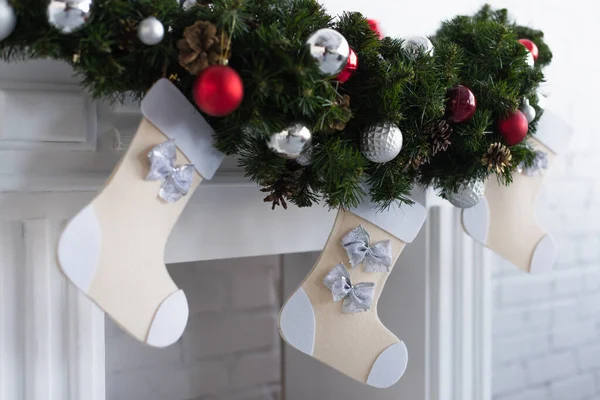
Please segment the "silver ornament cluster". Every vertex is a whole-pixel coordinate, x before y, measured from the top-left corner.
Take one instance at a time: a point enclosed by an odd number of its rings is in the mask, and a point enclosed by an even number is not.
[[[369,160],[376,163],[384,163],[393,160],[401,151],[403,143],[403,138],[401,130],[393,123],[388,122],[379,124],[373,126],[363,133],[361,140],[361,153]]]
[[[529,124],[530,123],[536,118],[536,112],[534,107],[530,105],[528,98],[524,98],[520,110],[525,116]]]
[[[17,20],[16,15],[12,6],[8,2],[8,0],[0,0],[0,40],[3,40],[9,36],[15,28]]]
[[[47,16],[49,24],[55,27],[60,32],[64,34],[68,34],[76,31],[84,27],[91,17],[91,8],[94,0],[50,0],[47,12]]]
[[[430,39],[424,36],[414,36],[406,39],[402,44],[402,48],[406,54],[413,58],[417,57],[422,51],[425,55],[433,56],[434,52],[434,47]]]
[[[347,63],[348,58],[350,54],[350,47],[344,36],[335,30],[328,28],[318,30],[309,37],[306,43],[309,46],[311,55],[317,62],[321,72],[330,76],[337,76],[343,70]]]
[[[272,134],[267,140],[267,146],[273,151],[284,158],[293,159],[297,159],[310,148],[312,137],[311,131],[305,126],[299,123],[295,123],[280,132]]]
[[[479,203],[484,194],[485,189],[483,181],[475,181],[467,183],[461,185],[456,193],[450,192],[445,192],[445,196],[448,201],[453,205],[459,208],[465,209],[473,207]]]
[[[155,17],[151,16],[141,21],[138,27],[137,35],[141,42],[147,45],[155,45],[159,43],[163,40],[165,31],[162,23]]]

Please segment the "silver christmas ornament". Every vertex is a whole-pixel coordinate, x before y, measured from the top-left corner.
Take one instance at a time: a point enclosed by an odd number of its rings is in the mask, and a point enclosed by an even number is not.
[[[159,43],[163,40],[165,31],[162,23],[155,17],[151,16],[141,21],[138,27],[138,37],[143,44],[150,45],[155,45]]]
[[[387,122],[373,126],[363,133],[361,140],[361,151],[364,156],[371,161],[377,163],[384,163],[392,160],[398,155],[402,148],[403,140],[402,132],[395,124]]]
[[[524,97],[523,102],[520,111],[524,114],[527,119],[528,123],[530,123],[534,120],[536,116],[536,112],[533,106],[531,106],[528,99]]]
[[[0,40],[3,40],[9,36],[15,28],[17,19],[14,10],[7,0],[0,0]]]
[[[312,56],[318,63],[321,72],[330,76],[336,76],[342,71],[346,64],[350,53],[350,48],[348,43],[344,36],[333,29],[325,28],[317,31],[310,36],[306,43],[310,48],[310,52]]]
[[[59,31],[64,34],[68,34],[83,28],[91,16],[91,7],[93,3],[93,0],[50,0],[48,7],[47,14],[49,24],[53,26]]]
[[[434,48],[432,43],[428,37],[422,36],[414,36],[406,39],[402,44],[402,48],[406,54],[414,58],[415,57],[422,52],[432,57],[434,53]]]
[[[306,150],[301,153],[299,157],[294,160],[300,165],[305,167],[311,165],[312,163],[313,149],[315,149],[311,146],[309,146]]]
[[[476,182],[471,182],[461,185],[456,193],[448,192],[444,193],[446,198],[452,205],[462,209],[469,208],[473,207],[478,204],[480,200],[483,196],[485,188],[483,181],[474,181]]]
[[[302,154],[304,152],[308,150],[312,139],[312,135],[309,129],[301,123],[296,123],[279,132],[274,134],[266,141],[269,148],[280,156],[290,159],[298,159]]]
[[[528,51],[527,54],[526,62],[532,69],[535,65],[535,61],[534,57],[531,52]]]

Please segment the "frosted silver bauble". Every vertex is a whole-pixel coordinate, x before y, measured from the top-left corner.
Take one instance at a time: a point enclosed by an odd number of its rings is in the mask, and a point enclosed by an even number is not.
[[[403,141],[402,131],[394,124],[388,122],[379,124],[373,126],[363,133],[361,140],[361,151],[364,156],[371,161],[377,163],[384,163],[392,160],[401,152]]]
[[[280,156],[290,159],[298,159],[303,153],[309,149],[312,139],[312,135],[309,129],[305,126],[299,123],[296,123],[279,132],[274,134],[266,141],[269,148]]]
[[[402,44],[402,48],[406,54],[414,58],[422,52],[432,57],[434,53],[434,47],[430,39],[424,36],[414,36],[406,39]]]
[[[306,150],[301,153],[299,157],[294,160],[300,165],[305,167],[310,165],[312,164],[313,148],[312,146],[309,146]]]
[[[330,76],[336,76],[345,68],[350,52],[350,48],[348,43],[344,36],[335,30],[328,28],[324,28],[317,31],[310,36],[306,42],[310,49],[311,56],[317,61],[321,72]]]
[[[151,16],[141,21],[138,27],[138,37],[143,44],[150,45],[155,45],[159,43],[163,40],[165,31],[162,23],[155,17]]]
[[[530,123],[534,120],[536,116],[536,112],[534,107],[530,105],[528,98],[524,98],[523,103],[520,109],[520,110],[525,116],[528,122],[529,123]]]
[[[461,185],[456,193],[448,192],[445,193],[445,196],[450,203],[456,207],[464,209],[473,207],[479,203],[484,194],[485,187],[483,181],[474,181],[476,182],[471,182]]]
[[[91,16],[91,8],[94,0],[50,0],[47,14],[48,22],[63,34],[68,34],[83,28],[89,20]]]
[[[0,40],[7,38],[13,31],[16,25],[17,20],[16,15],[12,6],[8,2],[8,0],[0,0]]]

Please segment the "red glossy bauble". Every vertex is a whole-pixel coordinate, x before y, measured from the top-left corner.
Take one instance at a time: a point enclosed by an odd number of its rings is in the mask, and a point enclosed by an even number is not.
[[[476,111],[477,105],[475,96],[469,88],[463,85],[457,85],[448,91],[448,101],[446,107],[446,114],[449,120],[454,123],[461,123],[470,120],[474,115]]]
[[[214,65],[203,70],[194,83],[193,90],[193,95],[196,103],[199,109],[210,116],[221,117],[231,114],[234,110],[238,108],[242,101],[244,93],[243,84],[239,74],[231,67],[219,65]]]
[[[518,42],[522,44],[524,46],[530,51],[533,56],[534,60],[537,60],[539,55],[539,50],[536,44],[532,41],[528,39],[519,39]]]
[[[353,74],[357,70],[358,66],[358,58],[356,54],[353,49],[350,49],[350,53],[346,65],[342,71],[337,77],[337,80],[343,83],[347,81]]]
[[[529,128],[526,116],[519,110],[512,111],[508,117],[498,122],[498,129],[500,133],[504,138],[507,144],[511,146],[518,144],[526,137]]]
[[[367,21],[369,24],[373,32],[375,32],[379,38],[379,39],[383,39],[384,37],[379,27],[379,24],[377,20],[372,19],[368,19]]]

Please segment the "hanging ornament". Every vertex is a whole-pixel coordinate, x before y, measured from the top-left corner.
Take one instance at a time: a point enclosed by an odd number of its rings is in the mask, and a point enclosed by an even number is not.
[[[297,159],[301,156],[303,152],[308,151],[312,138],[311,132],[305,125],[298,123],[294,123],[280,132],[272,134],[267,140],[267,146],[273,151],[284,158],[293,159]]]
[[[55,27],[60,32],[64,34],[68,34],[76,31],[82,28],[87,23],[91,16],[91,7],[94,0],[50,0],[48,7],[47,14],[49,24]]]
[[[518,42],[522,44],[532,55],[535,61],[537,61],[539,54],[539,50],[536,44],[532,41],[528,39],[519,39]]]
[[[306,150],[301,153],[299,157],[294,160],[300,165],[305,167],[311,165],[312,163],[312,158],[314,150],[313,146],[309,146]]]
[[[446,113],[449,120],[454,123],[460,123],[468,121],[474,116],[477,107],[475,95],[473,93],[469,88],[463,85],[455,85],[448,93],[448,101],[446,107]]]
[[[376,163],[383,163],[393,160],[400,152],[402,148],[403,140],[402,132],[394,123],[387,122],[379,124],[373,126],[363,133],[361,140],[361,153],[369,160]]]
[[[244,93],[243,83],[238,73],[230,67],[221,65],[214,65],[203,70],[194,83],[193,90],[193,96],[198,107],[205,113],[211,116],[218,117],[222,117],[230,114],[239,107],[242,101]]]
[[[138,27],[138,37],[143,44],[150,45],[155,45],[159,43],[163,40],[165,31],[162,23],[155,17],[151,16],[141,21]]]
[[[337,76],[337,80],[342,83],[346,82],[353,74],[357,70],[358,66],[358,58],[354,50],[350,49],[350,53],[346,64],[344,68],[341,73]]]
[[[512,112],[505,118],[499,121],[498,126],[499,131],[509,146],[515,145],[521,142],[527,134],[528,130],[528,122],[526,117],[519,109]]]
[[[434,48],[432,43],[428,37],[422,36],[414,36],[406,39],[402,44],[402,48],[409,57],[415,58],[422,52],[427,55],[433,56],[434,52]]]
[[[381,29],[380,29],[378,21],[374,19],[367,19],[367,21],[372,31],[377,35],[380,40],[384,38],[384,36],[382,33]]]
[[[523,101],[520,111],[524,114],[529,124],[530,123],[536,118],[536,112],[533,106],[530,105],[529,100],[530,99],[524,98]]]
[[[321,72],[329,76],[337,76],[344,68],[348,60],[350,53],[350,47],[345,37],[335,30],[328,28],[318,30],[310,36],[306,43],[309,46],[311,55],[317,62]]]
[[[483,196],[485,188],[482,181],[477,180],[473,182],[464,183],[460,185],[457,192],[444,192],[445,197],[450,203],[456,207],[464,209],[473,207],[478,204]]]
[[[13,8],[8,2],[8,0],[0,0],[0,40],[3,40],[9,36],[15,28],[17,19]]]

